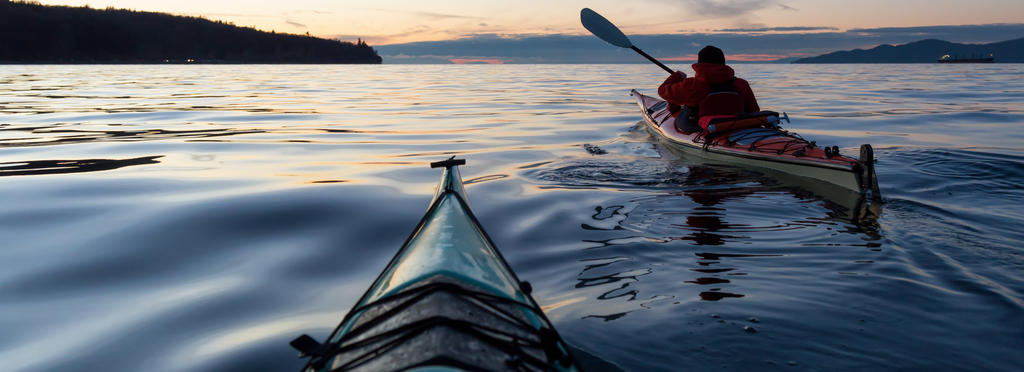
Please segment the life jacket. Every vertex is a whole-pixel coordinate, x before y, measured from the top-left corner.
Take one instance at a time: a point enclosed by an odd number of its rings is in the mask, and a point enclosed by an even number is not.
[[[733,77],[727,82],[716,84],[711,84],[711,92],[695,107],[684,107],[677,117],[675,122],[678,129],[684,133],[690,133],[702,130],[706,133],[715,132],[715,126],[708,132],[708,122],[705,117],[714,116],[717,122],[722,118],[726,116],[741,115],[745,113],[744,97],[735,90],[733,84],[737,78]],[[728,125],[718,125],[719,131],[726,130],[731,126]]]
[[[740,114],[745,112],[744,99],[735,89],[733,84],[737,78],[734,77],[728,81],[723,83],[711,85],[711,92],[701,102],[698,106],[698,119],[706,116],[715,115],[731,115]]]

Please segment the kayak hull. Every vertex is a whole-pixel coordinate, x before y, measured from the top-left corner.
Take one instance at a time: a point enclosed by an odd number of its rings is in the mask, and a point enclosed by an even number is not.
[[[824,181],[862,193],[868,189],[874,179],[873,166],[870,173],[863,164],[864,160],[843,156],[826,156],[823,150],[812,145],[801,147],[790,146],[780,143],[772,144],[784,151],[752,151],[748,143],[730,143],[730,133],[721,134],[717,140],[707,140],[699,133],[684,133],[679,131],[674,124],[675,119],[668,110],[665,101],[644,95],[633,89],[632,93],[640,109],[648,128],[670,151],[699,156],[717,162],[739,164],[769,169]],[[757,129],[761,131],[771,131],[771,129]],[[781,133],[789,133],[779,130],[775,130]]]
[[[456,165],[465,163],[463,159],[436,163],[445,168],[438,189],[426,214],[388,265],[322,346],[307,336],[301,337],[291,344],[312,358],[304,370],[308,372],[337,371],[400,371],[404,370],[457,371],[548,371],[567,372],[579,370],[569,347],[559,336],[530,294],[531,285],[518,279],[471,212]],[[300,347],[305,337],[306,346]]]
[[[756,157],[747,157],[742,154],[734,154],[715,151],[706,151],[701,147],[674,140],[669,137],[662,137],[670,151],[676,151],[703,157],[716,162],[733,163],[771,169],[789,174],[794,174],[827,182],[860,192],[860,175],[852,169],[827,167],[820,167],[812,165],[777,161],[769,159],[763,159]]]

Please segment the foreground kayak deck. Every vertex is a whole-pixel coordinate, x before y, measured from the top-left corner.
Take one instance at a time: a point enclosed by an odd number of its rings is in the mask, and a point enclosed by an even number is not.
[[[861,160],[841,155],[828,157],[823,149],[788,132],[778,129],[761,128],[741,130],[722,134],[710,139],[706,138],[700,133],[684,133],[679,131],[665,101],[644,95],[633,89],[631,95],[635,98],[649,128],[672,150],[700,156],[714,161],[750,165],[821,180],[862,193],[871,190],[873,199],[881,199],[874,170],[873,152],[870,145],[861,145]]]
[[[518,279],[482,228],[470,209],[457,167],[466,160],[449,160],[431,164],[431,167],[445,167],[440,184],[427,213],[385,269],[323,345],[304,335],[292,342],[293,346],[311,358],[304,371],[551,371],[578,371],[576,359],[530,295],[531,285]]]

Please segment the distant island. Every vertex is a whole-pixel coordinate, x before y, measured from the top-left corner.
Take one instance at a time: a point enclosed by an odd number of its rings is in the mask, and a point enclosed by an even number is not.
[[[881,45],[868,50],[858,49],[850,51],[841,51],[829,53],[814,57],[798,59],[790,63],[937,63],[938,59],[946,55],[974,55],[987,57],[992,56],[996,63],[1024,63],[1024,38],[984,44],[962,44],[933,39],[929,39],[896,46],[890,45]]]
[[[87,7],[49,6],[33,2],[0,0],[0,63],[291,63],[380,64],[383,60],[374,49],[359,39],[356,43],[303,35],[268,32],[198,17],[187,17],[161,13],[136,11],[109,7],[101,10]]]

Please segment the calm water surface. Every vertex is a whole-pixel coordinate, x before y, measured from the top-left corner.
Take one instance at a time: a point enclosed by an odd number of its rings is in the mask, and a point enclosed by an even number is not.
[[[296,371],[303,363],[286,343],[304,332],[323,340],[380,272],[425,211],[439,175],[426,164],[455,154],[468,160],[462,171],[474,210],[520,277],[533,283],[536,297],[567,341],[632,371],[719,370],[850,371],[873,370],[1024,371],[1024,65],[848,65],[836,66],[737,65],[739,75],[750,80],[763,108],[788,112],[795,119],[788,129],[852,155],[863,142],[875,145],[884,203],[867,204],[852,192],[812,180],[672,155],[648,135],[628,90],[653,93],[664,75],[650,65],[432,66],[273,66],[0,66],[0,365],[4,371]]]

